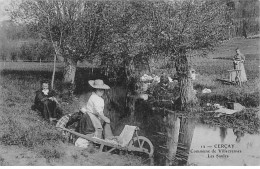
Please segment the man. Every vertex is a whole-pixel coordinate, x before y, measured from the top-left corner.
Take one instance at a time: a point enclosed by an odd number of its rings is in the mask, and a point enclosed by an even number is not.
[[[49,85],[48,81],[43,81],[41,84],[41,89],[37,91],[36,92],[36,93],[33,110],[34,109],[36,109],[40,111],[43,118],[47,120],[49,120],[49,122],[56,120],[62,116],[62,111],[58,106],[59,104],[56,98],[55,99],[56,94],[54,90],[49,89]]]

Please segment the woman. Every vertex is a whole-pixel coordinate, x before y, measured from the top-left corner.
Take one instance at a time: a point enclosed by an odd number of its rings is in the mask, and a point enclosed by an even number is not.
[[[36,90],[36,94],[33,108],[38,110],[40,111],[43,118],[50,121],[51,122],[54,120],[56,120],[62,116],[62,111],[58,106],[58,102],[56,98],[55,99],[56,94],[54,90],[49,89],[49,84],[47,81],[43,81],[41,84],[41,89],[37,91]]]
[[[239,74],[240,80],[242,82],[246,82],[247,80],[247,78],[244,66],[245,57],[244,54],[241,53],[239,48],[236,49],[236,54],[233,59],[234,69],[238,69],[241,70]],[[232,79],[232,81],[235,81],[235,79]]]
[[[89,98],[87,103],[79,110],[82,112],[88,114],[92,122],[95,129],[95,136],[99,138],[102,138],[102,133],[103,129],[102,127],[101,120],[102,120],[108,124],[110,124],[110,119],[105,116],[103,112],[104,110],[104,100],[102,97],[104,93],[105,90],[110,89],[110,87],[108,85],[104,84],[103,80],[98,79],[96,80],[90,80],[89,82],[90,86],[94,88],[94,90]],[[84,124],[84,119],[82,119],[80,123],[83,124]]]

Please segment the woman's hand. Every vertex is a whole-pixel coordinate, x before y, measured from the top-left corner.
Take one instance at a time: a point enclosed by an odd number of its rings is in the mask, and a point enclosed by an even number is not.
[[[103,120],[107,123],[110,124],[110,119],[108,118],[105,120],[107,121]]]
[[[88,110],[84,107],[83,107],[79,110],[83,113],[86,113],[87,111]]]
[[[110,119],[103,115],[98,114],[98,118],[99,117],[104,121],[109,124],[110,123]]]

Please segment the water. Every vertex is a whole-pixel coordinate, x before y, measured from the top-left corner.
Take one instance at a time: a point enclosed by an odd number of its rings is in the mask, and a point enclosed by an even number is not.
[[[260,134],[253,135],[245,133],[240,139],[234,134],[233,129],[228,128],[212,127],[202,124],[198,124],[195,129],[194,132],[191,145],[188,162],[189,164],[193,164],[201,166],[232,166],[255,165],[260,165]],[[213,153],[213,148],[217,152]],[[223,150],[228,150],[224,152],[219,152]],[[195,152],[199,150],[204,152]]]

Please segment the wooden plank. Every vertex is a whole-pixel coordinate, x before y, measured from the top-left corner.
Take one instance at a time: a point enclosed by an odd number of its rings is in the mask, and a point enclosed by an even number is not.
[[[101,144],[100,146],[100,150],[99,150],[101,153],[104,147],[104,144]]]
[[[90,137],[91,136],[84,135],[68,129],[66,128],[61,128],[61,129],[73,134],[80,137],[88,140],[98,144],[102,144],[107,146],[114,147],[118,149],[125,149],[119,145],[117,145],[110,143],[106,142],[102,139]]]
[[[117,148],[113,148],[109,150],[108,153],[110,153]]]
[[[61,128],[61,129],[73,134],[80,137],[88,140],[101,145],[100,150],[101,152],[102,150],[105,145],[111,147],[113,147],[115,149],[126,150],[130,151],[134,151],[143,152],[148,154],[149,153],[147,149],[143,148],[135,147],[132,146],[128,147],[123,147],[119,145],[112,144],[107,142],[102,139],[90,137],[91,136],[84,135],[68,129],[66,128]]]

